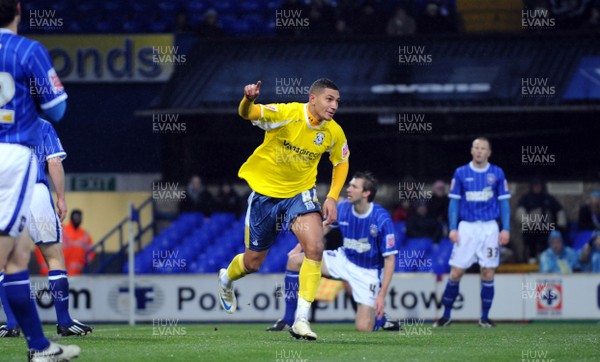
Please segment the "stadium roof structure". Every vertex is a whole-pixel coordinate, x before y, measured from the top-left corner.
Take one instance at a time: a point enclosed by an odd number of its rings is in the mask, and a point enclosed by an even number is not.
[[[429,37],[328,39],[281,38],[199,41],[189,53],[188,62],[176,68],[174,74],[148,109],[136,112],[138,116],[171,112],[182,114],[235,114],[245,84],[262,81],[260,101],[264,103],[307,101],[307,89],[315,79],[322,77],[333,79],[339,86],[343,105],[338,113],[375,114],[406,112],[453,113],[504,112],[585,111],[600,110],[600,43],[595,34],[542,34],[520,33],[516,34],[488,34]]]

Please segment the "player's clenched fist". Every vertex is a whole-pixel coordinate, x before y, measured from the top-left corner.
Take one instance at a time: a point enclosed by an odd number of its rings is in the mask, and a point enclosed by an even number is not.
[[[261,83],[260,79],[256,84],[250,84],[245,86],[244,90],[244,94],[247,99],[251,101],[254,101],[259,95],[259,94]]]

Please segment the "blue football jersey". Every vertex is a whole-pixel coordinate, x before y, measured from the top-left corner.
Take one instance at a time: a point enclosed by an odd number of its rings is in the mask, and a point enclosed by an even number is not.
[[[466,221],[487,221],[497,219],[500,215],[500,209],[498,200],[506,199],[510,198],[510,194],[504,173],[500,167],[489,163],[485,169],[476,169],[470,163],[456,169],[451,183],[449,197],[460,200],[459,219]]]
[[[37,119],[40,111],[50,108],[65,100],[67,96],[53,66],[47,50],[38,42],[19,36],[6,29],[0,29],[0,143],[15,143],[30,147],[38,145],[41,139],[41,131]]]
[[[60,157],[61,161],[65,159],[67,155],[54,128],[51,123],[42,119],[38,119],[41,125],[42,135],[42,142],[33,149],[38,165],[38,171],[36,183],[43,183],[49,186],[48,180],[45,171],[45,164],[48,159],[56,157]]]
[[[349,261],[361,267],[371,269],[383,269],[384,257],[398,253],[396,242],[396,238],[391,218],[388,212],[381,206],[375,203],[371,203],[369,210],[366,214],[362,215],[356,214],[351,203],[344,201],[339,203],[337,207],[338,211],[337,223],[340,228],[343,238],[343,249]]]

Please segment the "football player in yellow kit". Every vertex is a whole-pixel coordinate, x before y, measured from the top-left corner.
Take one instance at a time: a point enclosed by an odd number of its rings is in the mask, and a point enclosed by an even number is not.
[[[349,148],[342,128],[332,119],[339,106],[340,95],[337,86],[330,80],[322,78],[315,81],[310,87],[308,103],[262,104],[253,103],[259,95],[261,82],[245,86],[243,98],[239,106],[239,115],[266,131],[263,142],[240,168],[238,176],[246,180],[253,191],[248,200],[245,225],[245,252],[234,257],[227,269],[220,269],[218,283],[220,302],[226,312],[233,313],[236,309],[237,303],[232,282],[250,274],[258,271],[276,237],[279,223],[295,233],[305,253],[299,275],[298,306],[295,321],[290,331],[294,337],[316,341],[317,336],[311,329],[307,317],[314,299],[321,275],[321,264],[323,249],[323,218],[325,226],[337,220],[337,198],[345,183],[349,167]],[[324,152],[329,152],[329,158],[333,166],[331,186],[321,209],[315,189],[318,162]]]

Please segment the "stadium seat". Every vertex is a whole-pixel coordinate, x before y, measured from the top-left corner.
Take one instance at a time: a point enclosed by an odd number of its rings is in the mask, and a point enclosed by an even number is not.
[[[185,6],[188,13],[189,14],[204,14],[205,11],[209,8],[209,4],[203,1],[192,0],[192,1],[187,2]]]
[[[432,267],[432,271],[436,274],[440,275],[441,274],[446,274],[450,272],[450,267],[448,263],[449,257],[449,255],[445,256],[446,255],[439,255],[436,257],[432,258],[433,263]]]
[[[439,241],[439,242],[437,246],[437,253],[440,254],[450,254],[453,248],[454,244],[448,238],[444,238]]]
[[[399,222],[393,222],[393,225],[395,233],[396,233],[396,237],[398,237],[397,244],[402,246],[406,238],[406,222],[401,221]]]
[[[192,224],[194,228],[197,228],[202,226],[204,222],[204,215],[201,213],[182,213],[179,218],[187,223],[188,223]]]
[[[584,245],[589,242],[591,238],[594,231],[592,230],[581,230],[576,233],[573,242],[573,248],[577,251],[583,248]]]
[[[433,240],[430,238],[408,238],[406,241],[406,245],[407,249],[419,251],[422,251],[426,253],[430,253],[432,251],[433,245]]]
[[[414,270],[413,264],[410,261],[403,257],[405,255],[410,255],[411,252],[409,251],[405,248],[399,248],[398,259],[397,259],[395,271],[398,272],[413,272]]]

